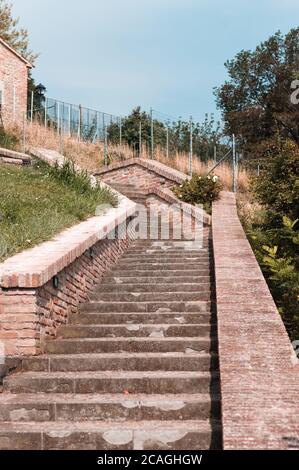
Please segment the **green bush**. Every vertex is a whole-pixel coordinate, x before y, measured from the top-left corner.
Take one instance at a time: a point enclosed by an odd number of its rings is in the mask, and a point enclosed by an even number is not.
[[[222,184],[220,182],[218,177],[214,175],[207,176],[203,176],[196,174],[189,180],[186,180],[182,185],[173,189],[173,191],[178,198],[187,203],[193,204],[202,204],[206,210],[210,211],[212,202],[219,199],[222,188]]]
[[[299,259],[298,255],[299,235],[297,228],[299,224],[297,220],[292,222],[288,217],[284,216],[281,228],[267,230],[261,227],[250,230],[248,234],[253,248],[269,285],[270,289],[278,307],[290,336],[293,339],[299,339]]]
[[[299,215],[299,146],[290,140],[282,140],[276,139],[276,142],[272,142],[269,150],[271,151],[271,158],[266,158],[262,166],[262,171],[259,176],[253,178],[253,191],[257,200],[267,208],[267,222],[270,227],[278,226],[282,224],[283,216],[287,216],[294,221]],[[265,148],[265,157],[267,157],[268,150]]]
[[[262,204],[263,210],[263,218],[257,216],[251,227],[246,226],[251,243],[290,336],[293,340],[299,338],[299,256],[298,248],[299,242],[299,225],[298,221],[299,211],[299,147],[291,141],[275,139],[264,145],[263,150],[265,158],[262,171],[259,177],[254,177],[252,181],[252,189],[256,200]]]

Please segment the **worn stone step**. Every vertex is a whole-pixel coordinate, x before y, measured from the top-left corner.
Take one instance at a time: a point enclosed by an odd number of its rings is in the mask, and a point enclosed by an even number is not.
[[[22,359],[22,371],[44,372],[49,371],[55,372],[64,371],[92,371],[115,370],[121,370],[144,371],[148,370],[187,371],[208,371],[214,369],[218,366],[218,356],[216,353],[194,352],[191,349],[189,352],[177,353],[179,352],[165,353],[127,353],[123,352],[117,353],[100,353],[55,355],[53,354],[34,357],[30,357]]]
[[[109,282],[101,283],[94,291],[94,293],[134,293],[138,292],[139,293],[154,292],[155,294],[159,292],[173,293],[177,293],[179,289],[182,290],[186,293],[187,292],[210,292],[210,283],[207,279],[205,282],[197,283],[165,283],[167,284],[161,283],[157,284],[149,283],[138,284],[138,280],[135,285],[135,283],[122,283],[112,280]]]
[[[139,393],[150,394],[154,393],[158,394],[171,393],[209,393],[212,388],[216,389],[219,377],[217,373],[190,371],[91,371],[83,371],[79,372],[24,372],[13,375],[8,378],[4,379],[4,391],[12,393],[37,393],[41,392],[50,393],[77,393],[81,394],[100,393],[117,393],[132,394]]]
[[[0,450],[63,450],[67,449],[78,450],[165,450],[198,450],[219,449],[221,445],[221,429],[218,422],[212,423],[208,420],[186,421],[169,421],[165,422],[159,421],[127,421],[123,423],[114,423],[99,421],[73,422],[46,422],[38,423],[34,422],[22,423],[1,423],[0,430]]]
[[[174,312],[194,312],[198,313],[210,311],[211,305],[211,301],[202,300],[194,301],[196,300],[184,301],[151,301],[153,302],[146,301],[142,302],[139,300],[135,299],[135,302],[115,301],[90,302],[83,305],[80,307],[81,312],[95,312],[99,313],[112,312],[127,312],[131,313],[136,312],[154,312],[158,313],[162,310],[164,312],[168,311],[169,313]]]
[[[207,336],[211,334],[211,330],[213,327],[209,324],[183,324],[167,324],[145,325],[141,324],[127,325],[120,324],[108,325],[79,325],[71,325],[63,326],[58,330],[58,338],[82,338],[119,337],[151,337],[155,338],[166,337],[180,337]]]
[[[195,247],[192,249],[181,247],[177,247],[167,246],[163,247],[147,246],[149,245],[143,246],[133,246],[134,241],[130,246],[125,252],[125,256],[149,255],[157,256],[160,255],[166,255],[171,256],[169,255],[180,256],[199,256],[206,255],[212,257],[210,251],[206,248],[201,248],[195,249]]]
[[[149,395],[141,394],[126,395],[122,394],[55,394],[38,393],[34,394],[0,394],[0,429],[2,421],[20,422],[71,421],[105,421],[114,422],[150,420],[158,420],[162,421],[173,420],[193,420],[195,416],[201,419],[220,418],[220,401],[218,395],[202,394],[166,394],[162,395],[156,394]]]
[[[210,289],[205,288],[201,292],[199,288],[195,293],[194,291],[186,292],[179,292],[179,285],[176,292],[162,292],[158,291],[146,292],[140,292],[136,291],[127,293],[128,292],[101,292],[100,290],[96,290],[93,294],[90,295],[90,302],[132,302],[134,303],[139,302],[147,302],[154,301],[158,302],[189,301],[210,301],[211,297]]]
[[[185,261],[204,262],[208,263],[211,258],[209,257],[208,253],[197,254],[191,254],[187,252],[182,254],[164,253],[135,253],[135,252],[131,254],[126,254],[121,257],[122,261],[123,260],[134,262],[138,261],[143,262],[151,261],[149,262],[181,262]]]
[[[131,261],[121,258],[117,264],[118,268],[124,267],[128,267],[138,269],[140,266],[144,270],[152,269],[157,270],[155,269],[168,270],[179,270],[188,266],[189,270],[193,267],[197,267],[197,269],[203,269],[209,265],[204,259],[203,261],[189,260],[187,261],[183,259],[180,261],[165,261],[165,263],[162,259],[155,261],[141,261],[143,260],[138,261],[136,260],[131,262]]]
[[[119,324],[123,323],[128,324],[143,324],[170,323],[174,324],[199,323],[206,323],[212,321],[210,311],[199,313],[192,313],[174,312],[170,313],[168,312],[150,313],[135,312],[133,313],[117,313],[113,312],[105,313],[96,313],[92,312],[88,313],[82,313],[72,316],[70,320],[70,324]]]
[[[84,338],[56,339],[45,344],[45,353],[56,354],[90,353],[106,353],[127,351],[125,352],[186,352],[190,351],[199,352],[210,352],[211,348],[215,351],[215,341],[207,337],[196,338],[192,337],[179,338],[175,337],[169,338],[153,338],[143,337],[139,338],[129,337],[121,337],[117,338]]]
[[[183,267],[179,270],[171,269],[172,270],[166,269],[142,269],[142,267],[139,269],[134,269],[127,267],[120,270],[116,264],[116,267],[110,271],[110,276],[117,277],[149,277],[154,278],[159,277],[172,278],[176,278],[184,276],[186,278],[190,278],[206,276],[210,276],[210,267],[208,267],[197,269],[189,269],[188,267],[184,268]]]
[[[185,276],[175,276],[165,277],[157,276],[130,277],[120,276],[109,276],[104,278],[98,286],[99,287],[107,287],[115,284],[119,287],[124,286],[129,286],[138,285],[142,288],[148,285],[150,290],[154,284],[156,290],[159,285],[164,286],[168,285],[170,288],[172,284],[185,286],[188,285],[199,285],[206,284],[210,285],[210,276],[199,276],[195,277],[191,275]]]

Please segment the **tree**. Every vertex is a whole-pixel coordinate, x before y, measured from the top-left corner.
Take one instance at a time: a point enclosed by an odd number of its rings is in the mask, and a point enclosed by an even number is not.
[[[170,155],[176,151],[188,153],[190,148],[190,122],[179,118],[178,121],[173,121],[163,122],[157,119],[153,121],[155,148],[160,147],[165,149],[167,140],[167,128],[168,131]],[[122,135],[123,141],[131,147],[137,154],[139,153],[140,131],[140,122],[141,124],[142,144],[147,146],[149,150],[151,146],[151,116],[139,107],[135,107],[129,116],[125,117],[122,121]],[[193,123],[193,146],[194,154],[199,156],[201,159],[206,160],[213,158],[215,145],[219,144],[221,134],[220,129],[220,124],[215,122],[213,116],[206,115],[204,123]],[[115,144],[119,144],[119,124],[113,123],[108,126],[109,141]],[[217,148],[221,150],[221,145]]]
[[[37,55],[32,52],[29,47],[28,30],[19,27],[19,18],[13,18],[12,9],[12,5],[5,0],[0,0],[0,37],[19,53],[31,63],[33,64],[37,57]]]
[[[292,92],[291,85],[293,80],[299,78],[299,28],[294,28],[285,36],[278,32],[262,43],[253,51],[242,50],[233,60],[229,60],[225,64],[230,78],[220,88],[215,88],[215,93],[218,107],[221,109],[225,125],[225,131],[228,135],[235,134],[244,148],[253,153],[257,145],[262,141],[271,137],[277,133],[283,137],[292,139],[299,145],[299,106],[291,103],[290,97]]]

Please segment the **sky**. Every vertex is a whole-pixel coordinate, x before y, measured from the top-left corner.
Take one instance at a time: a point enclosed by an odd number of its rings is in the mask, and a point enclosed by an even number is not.
[[[12,0],[14,14],[20,17],[20,24],[29,30],[31,49],[40,54],[33,73],[37,82],[42,82],[47,88],[49,97],[88,107],[115,115],[125,115],[138,105],[147,111],[151,108],[174,117],[181,116],[186,119],[192,115],[197,121],[202,121],[206,113],[218,113],[212,89],[224,83],[227,77],[224,62],[243,49],[253,49],[277,30],[287,33],[291,28],[299,25],[299,0],[55,0]]]

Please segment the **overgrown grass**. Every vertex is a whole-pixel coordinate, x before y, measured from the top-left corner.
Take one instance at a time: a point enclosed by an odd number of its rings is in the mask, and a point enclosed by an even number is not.
[[[77,174],[74,169],[73,164],[67,163],[61,168],[56,167],[52,168],[43,162],[39,162],[30,167],[15,167],[11,165],[0,164],[0,260],[2,261],[10,256],[44,241],[48,240],[61,231],[93,215],[97,207],[102,204],[109,204],[113,206],[117,204],[115,196],[108,190],[100,187],[92,188],[87,176],[84,172]]]
[[[67,157],[83,168],[91,172],[95,172],[104,165],[104,145],[101,141],[94,144],[90,142],[79,141],[73,136],[64,135],[62,141],[54,128],[47,128],[35,122],[26,124],[26,148],[37,147],[51,149],[61,152]],[[155,157],[158,161],[187,174],[189,170],[189,154],[181,152],[172,152],[167,159],[164,149],[155,146]],[[122,160],[131,158],[135,155],[132,149],[127,145],[118,146],[109,144],[108,159],[109,164]],[[231,164],[227,161],[218,167],[214,172],[220,179],[223,185],[224,189],[231,191],[233,186]],[[213,161],[204,162],[194,156],[193,168],[195,173],[205,176],[214,165]],[[238,181],[239,191],[246,192],[249,185],[249,180],[250,172],[240,166],[239,170]],[[7,131],[18,143],[18,150],[22,151],[22,142],[23,128],[17,125],[12,125],[7,127]],[[148,149],[143,145],[141,156],[143,158],[149,158]]]

